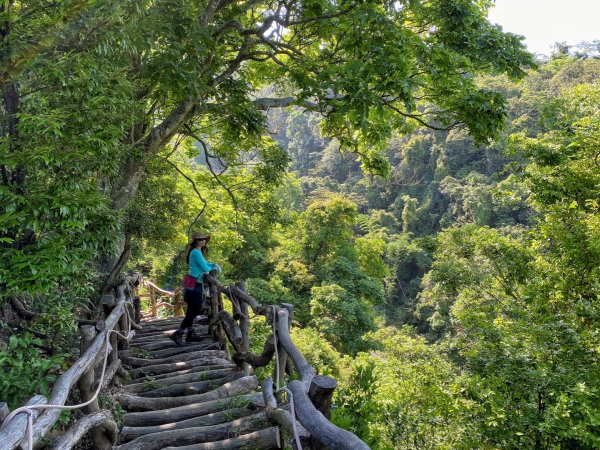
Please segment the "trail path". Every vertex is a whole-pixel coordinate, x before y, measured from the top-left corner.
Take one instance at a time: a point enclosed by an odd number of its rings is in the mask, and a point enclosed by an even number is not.
[[[189,450],[248,449],[256,450],[280,448],[279,429],[270,423],[260,405],[262,396],[258,391],[259,385],[255,376],[248,376],[233,364],[227,355],[209,335],[206,317],[198,316],[195,325],[196,332],[203,338],[200,342],[186,343],[179,348],[169,337],[181,322],[182,317],[142,322],[143,328],[131,342],[131,349],[119,354],[131,377],[124,389],[125,393],[119,397],[119,402],[125,411],[118,450],[140,450],[181,449]]]

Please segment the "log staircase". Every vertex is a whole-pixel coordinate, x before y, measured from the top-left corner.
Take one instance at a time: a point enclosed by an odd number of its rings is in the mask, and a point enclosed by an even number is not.
[[[130,379],[124,387],[124,393],[118,399],[125,412],[117,450],[156,450],[176,447],[180,450],[251,449],[257,450],[282,448],[279,429],[267,419],[256,376],[250,376],[233,364],[226,353],[208,333],[207,318],[200,315],[196,320],[195,330],[203,339],[199,342],[189,342],[178,348],[168,336],[173,333],[181,321],[182,317],[142,322],[142,329],[131,342],[129,350],[120,352],[120,358],[128,369]]]
[[[332,396],[337,384],[331,377],[318,375],[293,342],[290,333],[293,305],[262,305],[245,291],[244,282],[221,285],[215,274],[205,275],[207,297],[202,309],[206,316],[197,316],[194,327],[201,340],[178,346],[169,338],[183,318],[142,320],[141,301],[136,291],[143,280],[138,274],[129,274],[114,290],[114,294],[103,294],[100,303],[106,319],[81,323],[81,357],[56,380],[49,398],[37,395],[12,412],[0,407],[0,450],[32,449],[43,440],[59,418],[62,410],[84,408],[84,415],[59,436],[52,437],[51,450],[72,450],[86,434],[91,435],[95,450],[143,450],[192,450],[242,449],[257,450],[290,447],[303,450],[369,450],[368,446],[355,435],[334,425],[329,419]],[[120,433],[111,410],[101,410],[97,395],[111,384],[122,385],[117,398],[124,412]],[[256,317],[265,321],[273,330],[264,343],[262,354],[253,353],[250,348],[250,320]],[[161,305],[171,305],[173,314],[181,313],[181,299],[177,292],[169,293],[148,282],[147,286],[174,299]],[[273,378],[266,377],[259,386],[253,369],[267,366],[272,360],[275,367]],[[81,403],[67,406],[70,391],[77,384]],[[154,317],[159,306],[151,292],[151,313]],[[231,303],[231,314],[223,307],[223,294]],[[284,436],[294,438],[288,447]]]

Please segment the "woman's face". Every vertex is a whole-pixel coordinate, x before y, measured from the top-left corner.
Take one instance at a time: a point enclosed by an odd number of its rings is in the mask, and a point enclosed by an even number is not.
[[[204,247],[206,243],[206,239],[204,238],[200,238],[202,239],[197,239],[195,242],[196,248],[200,248]]]

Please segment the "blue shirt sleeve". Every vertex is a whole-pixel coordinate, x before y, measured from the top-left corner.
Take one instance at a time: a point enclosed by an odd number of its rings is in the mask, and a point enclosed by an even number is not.
[[[204,273],[208,273],[213,269],[214,265],[213,263],[208,263],[204,257],[201,251],[197,249],[193,249],[190,254],[189,269],[189,274],[193,277],[198,278],[198,281],[202,281],[202,276]]]

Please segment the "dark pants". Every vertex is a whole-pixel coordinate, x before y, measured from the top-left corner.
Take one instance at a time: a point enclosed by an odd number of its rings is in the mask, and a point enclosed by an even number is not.
[[[185,316],[180,326],[180,330],[181,329],[189,328],[193,326],[193,322],[196,316],[199,315],[202,307],[203,293],[203,288],[202,283],[196,283],[196,287],[192,290],[193,289],[184,289],[184,300],[187,304]]]

